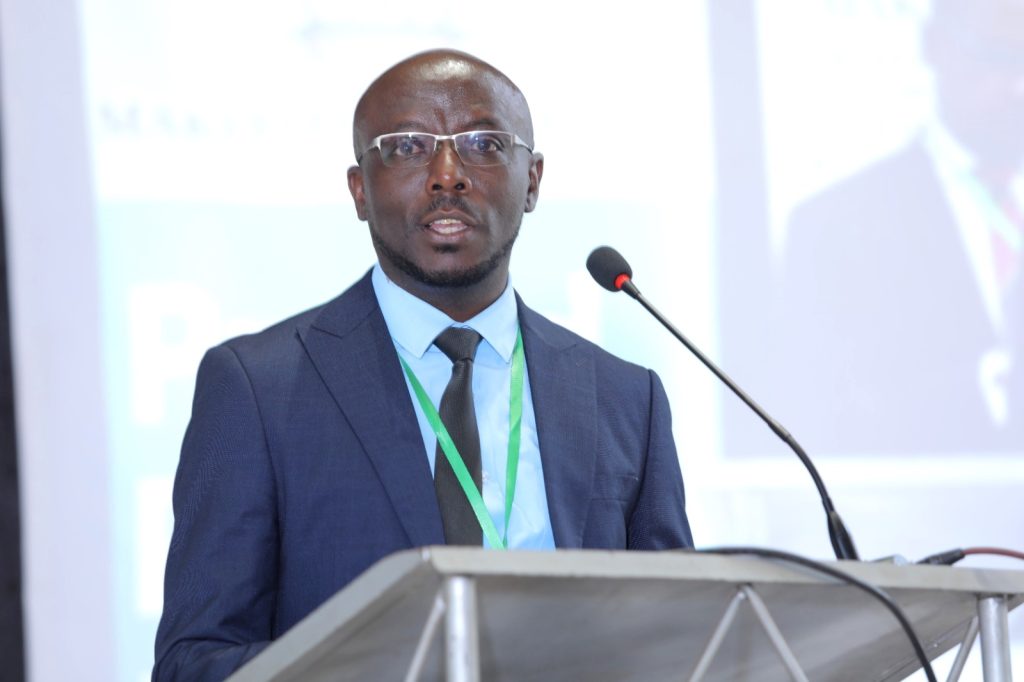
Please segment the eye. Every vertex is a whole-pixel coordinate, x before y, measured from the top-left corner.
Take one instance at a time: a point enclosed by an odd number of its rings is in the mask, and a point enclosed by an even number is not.
[[[420,135],[397,135],[393,137],[387,137],[381,140],[381,149],[385,158],[399,160],[420,157],[429,153],[433,146],[431,141]]]
[[[470,135],[466,145],[467,149],[471,151],[475,154],[495,154],[504,151],[506,143],[499,134],[487,132],[475,133]]]

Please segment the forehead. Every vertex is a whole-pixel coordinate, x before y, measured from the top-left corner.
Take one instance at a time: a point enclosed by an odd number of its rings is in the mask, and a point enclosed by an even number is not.
[[[525,135],[530,133],[528,108],[521,93],[504,79],[488,70],[472,64],[461,63],[453,65],[428,64],[421,66],[396,69],[380,78],[368,90],[356,111],[355,134],[364,141],[383,133],[414,129],[441,134],[448,134],[472,128],[497,128]]]

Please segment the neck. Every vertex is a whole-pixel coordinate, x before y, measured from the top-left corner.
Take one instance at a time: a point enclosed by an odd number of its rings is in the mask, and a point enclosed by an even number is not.
[[[434,289],[426,296],[423,291],[410,291],[415,295],[443,312],[457,322],[465,322],[474,317],[496,301],[505,288],[479,295],[469,295],[466,290],[446,289]]]
[[[479,282],[464,287],[440,286],[429,284],[410,277],[401,271],[395,272],[381,259],[381,265],[389,279],[405,291],[437,308],[457,322],[465,322],[480,313],[496,301],[505,290],[508,280],[507,268],[498,268]]]

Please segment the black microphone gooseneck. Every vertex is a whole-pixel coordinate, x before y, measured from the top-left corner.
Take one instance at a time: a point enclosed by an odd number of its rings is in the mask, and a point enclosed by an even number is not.
[[[614,248],[602,246],[595,249],[587,259],[587,268],[598,284],[611,291],[624,291],[635,299],[681,342],[714,374],[767,424],[771,430],[793,450],[808,470],[818,490],[826,513],[831,544],[837,559],[859,560],[852,538],[833,504],[822,479],[806,452],[786,429],[769,415],[728,376],[683,335],[671,322],[646,300],[632,281],[632,270],[624,258]]]

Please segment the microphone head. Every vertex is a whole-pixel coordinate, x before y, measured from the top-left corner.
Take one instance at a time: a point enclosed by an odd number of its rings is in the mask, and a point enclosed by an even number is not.
[[[607,246],[600,246],[592,251],[586,262],[587,269],[598,284],[610,291],[620,291],[625,283],[632,279],[632,271],[629,265],[621,254],[611,247]]]

